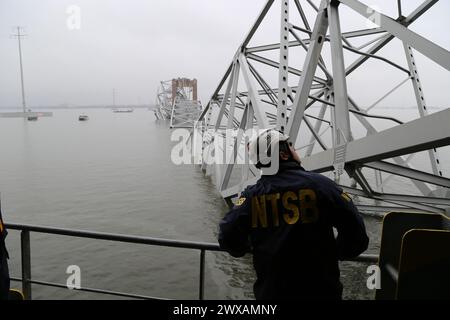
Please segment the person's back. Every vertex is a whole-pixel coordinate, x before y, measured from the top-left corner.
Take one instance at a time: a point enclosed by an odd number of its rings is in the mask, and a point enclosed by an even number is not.
[[[305,171],[298,162],[291,159],[281,162],[277,175],[263,175],[256,185],[247,188],[243,193],[238,203],[220,223],[219,244],[233,256],[241,256],[251,249],[258,281],[254,285],[255,299],[297,299],[304,298],[341,299],[342,287],[339,280],[339,271],[338,260],[356,256],[367,249],[368,241],[363,221],[350,198],[338,188],[334,182],[322,175]],[[333,226],[338,230],[338,236],[335,240]]]

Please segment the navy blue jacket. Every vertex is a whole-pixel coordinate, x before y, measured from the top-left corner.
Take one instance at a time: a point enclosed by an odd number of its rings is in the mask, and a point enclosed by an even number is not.
[[[333,181],[322,175],[306,171],[296,162],[281,163],[279,172],[275,175],[262,176],[255,185],[247,187],[234,207],[220,223],[219,243],[221,247],[237,258],[252,251],[257,280],[254,286],[255,299],[291,299],[312,298],[341,299],[342,289],[338,261],[357,256],[367,249],[369,240],[366,233],[364,223],[350,197],[339,188]],[[335,239],[333,227],[337,229],[338,234]]]
[[[6,248],[5,242],[7,231],[3,223],[1,212],[0,209],[0,300],[5,300],[8,298],[8,294],[10,286],[10,281],[9,274],[8,265],[7,261],[8,255]]]

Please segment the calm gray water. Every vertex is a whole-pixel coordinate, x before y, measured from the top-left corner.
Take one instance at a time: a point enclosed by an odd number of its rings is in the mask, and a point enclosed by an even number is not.
[[[0,188],[3,214],[6,222],[25,223],[68,228],[185,240],[215,242],[218,222],[227,209],[211,181],[196,166],[176,166],[170,161],[171,141],[167,123],[155,121],[152,111],[137,109],[132,113],[118,114],[105,109],[87,110],[55,110],[53,118],[42,118],[35,122],[29,122],[22,119],[0,119]],[[69,265],[78,265],[83,273],[81,286],[178,299],[197,299],[199,251],[124,244],[47,235],[32,234],[32,275],[34,279],[65,283],[67,278],[66,269]],[[225,254],[207,253],[206,299],[252,299],[252,285],[254,278],[250,257],[235,260]],[[343,263],[342,276],[346,287],[345,294],[346,298],[372,298],[374,293],[366,288],[366,265]],[[111,299],[115,297],[33,286],[34,299]],[[7,243],[11,257],[10,264],[12,276],[20,276],[20,257],[18,232],[11,231]],[[377,219],[366,218],[371,241],[370,253],[378,251],[380,223]],[[78,122],[78,115],[85,112],[91,117],[88,122]]]

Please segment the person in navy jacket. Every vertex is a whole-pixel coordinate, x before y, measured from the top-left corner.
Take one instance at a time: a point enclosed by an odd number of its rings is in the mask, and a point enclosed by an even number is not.
[[[233,208],[221,221],[219,227],[219,245],[234,257],[239,257],[251,252],[257,277],[254,287],[255,299],[342,299],[342,288],[338,261],[358,256],[367,249],[369,241],[363,220],[349,195],[332,181],[323,175],[307,171],[303,168],[299,157],[286,135],[274,130],[265,130],[248,144],[250,159],[254,159],[257,168],[263,169],[263,174],[256,184],[246,188]],[[267,161],[271,156],[271,149],[279,152],[278,167],[274,174],[264,174],[264,169],[272,165],[274,161]],[[336,237],[334,229],[338,232]]]

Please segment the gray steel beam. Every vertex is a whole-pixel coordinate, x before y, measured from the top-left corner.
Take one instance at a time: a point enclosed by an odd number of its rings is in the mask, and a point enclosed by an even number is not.
[[[265,17],[267,13],[270,9],[274,1],[275,0],[268,0],[262,10],[257,19],[251,28],[248,34],[245,38],[241,46],[241,50],[242,49],[246,48],[251,39]]]
[[[351,38],[365,36],[375,34],[385,33],[386,31],[379,28],[375,28],[371,29],[366,29],[347,32],[342,33],[342,36],[346,38]],[[275,44],[262,45],[248,48],[245,50],[247,53],[262,52],[267,51],[276,50],[280,49],[280,43],[273,43]],[[300,42],[295,40],[289,42],[289,47],[295,47],[300,46]],[[310,39],[302,39],[302,42],[307,45],[311,44],[310,43]],[[324,38],[328,39],[329,37],[328,35]]]
[[[372,54],[376,53],[392,40],[395,38],[391,35],[387,34],[372,46],[367,52],[367,53]],[[356,60],[349,66],[346,69],[346,75],[350,74],[354,71],[366,61],[371,57],[367,55],[365,55],[360,57]]]
[[[339,16],[338,4],[332,2],[328,7],[328,12],[330,35],[331,52],[333,76],[334,103],[335,125],[336,134],[334,144],[335,146],[350,142],[352,138],[350,127],[348,101],[346,80],[341,32]]]
[[[230,104],[228,118],[227,125],[227,129],[232,129],[233,127],[233,122],[235,110],[236,101],[238,84],[239,76],[239,69],[240,69],[239,65],[239,61],[235,61],[235,66],[234,73],[231,80],[232,82],[232,87],[230,99]]]
[[[233,147],[232,156],[229,160],[228,158],[224,174],[221,180],[220,186],[220,190],[225,190],[228,186],[231,175],[233,169],[238,155],[239,147],[241,145],[241,141],[243,137],[247,125],[248,117],[248,107],[246,107],[243,112],[239,127],[238,133],[233,142]]]
[[[353,165],[350,165],[346,167],[346,169],[350,176],[353,178],[355,182],[359,184],[367,196],[368,197],[373,197],[374,192],[367,180],[365,176],[363,174],[360,168]]]
[[[322,71],[325,75],[328,82],[331,78],[331,75],[325,65],[325,63],[322,57],[320,55],[318,65]],[[291,33],[294,37],[301,45],[306,51],[308,51],[308,47],[303,42],[299,36],[291,29]]]
[[[372,205],[358,204],[357,207],[361,213],[370,212],[375,212],[384,213],[386,214],[390,212],[401,211],[401,212],[420,213],[424,213],[423,209],[416,209],[410,208],[406,209],[405,207],[397,206],[377,205]]]
[[[420,6],[418,7],[405,18],[403,22],[404,25],[407,26],[415,21],[435,4],[440,0],[424,0],[426,1],[422,2]]]
[[[417,119],[408,123],[385,130],[375,135],[371,135],[360,139],[349,142],[347,146],[347,162],[370,162],[400,156],[406,154],[445,146],[450,144],[450,109],[446,109],[423,118]],[[305,158],[302,161],[306,169],[320,172],[333,170],[334,150],[330,149]]]
[[[408,26],[415,21],[422,15],[432,7],[438,0],[428,0],[424,2],[402,21],[402,24],[407,27]],[[392,40],[395,36],[388,34],[371,47],[366,53],[372,54],[376,53]],[[346,74],[348,75],[357,69],[357,68],[370,58],[367,56],[362,56],[353,62],[346,70]]]
[[[342,33],[342,36],[348,39],[348,38],[352,38],[376,34],[385,33],[385,30],[382,29],[378,27],[374,28],[373,28],[358,30],[347,32]]]
[[[303,74],[300,79],[298,87],[300,89],[296,93],[291,113],[289,118],[287,131],[293,142],[295,144],[300,126],[302,120],[306,109],[307,102],[313,79],[319,60],[320,55],[324,41],[325,34],[328,27],[328,21],[326,9],[327,1],[322,1],[321,7],[316,19],[313,33],[311,37],[311,43],[308,49],[303,68]]]
[[[374,161],[376,162],[362,163],[363,166],[386,172],[405,177],[445,187],[450,188],[450,179],[432,174],[398,165],[383,161]]]
[[[307,1],[313,9],[317,12],[320,10],[311,0],[307,0]]]
[[[368,41],[367,42],[360,45],[356,47],[357,46],[350,46],[353,48],[357,50],[361,50],[376,42],[377,42],[383,38],[385,34],[382,35]]]
[[[241,67],[242,73],[243,78],[246,84],[249,95],[250,101],[252,105],[255,117],[257,118],[259,128],[267,128],[268,126],[267,120],[265,116],[264,116],[262,112],[261,103],[253,79],[249,78],[251,73],[245,56],[241,53],[239,56],[239,62]]]
[[[413,208],[419,210],[423,212],[428,212],[432,213],[445,214],[446,210],[445,209],[429,205],[426,205],[422,203],[418,202],[414,202],[396,201],[384,200],[385,202],[397,205],[401,205],[409,208]]]
[[[278,89],[279,87],[277,110],[277,121],[276,128],[280,131],[284,133],[286,127],[287,121],[288,83],[288,78],[289,74],[288,70],[289,66],[289,51],[288,47],[289,37],[289,31],[290,27],[289,20],[289,0],[284,0],[286,1],[281,1],[281,15],[280,38],[280,42],[281,46],[280,49],[279,62]]]
[[[302,20],[304,25],[307,30],[311,30],[309,23],[307,18],[299,1],[300,0],[294,0],[296,6]]]
[[[366,5],[356,0],[337,0],[340,2],[348,6],[363,16],[369,19],[372,15],[376,14],[379,22],[381,27],[399,39],[409,43],[414,48],[450,72],[450,52],[408,29],[400,23],[385,15],[372,9]]]
[[[277,88],[271,88],[267,89],[266,87],[267,90],[261,89],[263,90],[258,90],[258,94],[261,95],[268,95],[268,90],[271,94],[272,92],[276,94],[279,92]],[[327,88],[322,85],[318,84],[313,84],[311,87],[312,90],[321,89],[321,90]],[[239,98],[248,96],[248,92],[244,91],[243,92],[239,92],[237,96],[239,100]],[[218,103],[219,101],[220,103],[223,98],[223,94],[219,94],[217,97]],[[288,91],[289,92],[296,92],[296,88],[290,87],[289,86]],[[314,99],[318,99],[316,96]],[[321,100],[316,100],[319,101]]]
[[[270,103],[274,104],[276,107],[278,97],[274,90],[272,89],[254,67],[249,62],[248,64],[253,75],[256,79],[257,81],[263,89],[262,90],[258,90],[258,94],[262,95],[266,95],[271,101]]]
[[[403,42],[406,57],[411,74],[411,82],[413,87],[417,105],[420,116],[423,117],[428,115],[428,112],[425,99],[425,95],[419,78],[419,74],[417,66],[415,62],[414,55],[411,47],[405,42]],[[442,171],[440,163],[440,158],[438,153],[435,148],[428,151],[431,164],[434,175],[442,176]]]
[[[434,205],[446,206],[450,206],[450,199],[446,198],[440,198],[420,196],[416,196],[403,194],[389,194],[383,193],[385,194],[377,194],[373,197],[375,198],[384,201],[393,201],[408,202],[421,204],[422,203]]]
[[[219,114],[216,120],[215,129],[216,130],[218,129],[221,124],[225,109],[227,106],[228,101],[229,97],[233,84],[234,74],[236,71],[236,62],[234,62],[233,65],[230,78],[227,85],[224,95],[224,99],[223,99],[219,110]],[[203,117],[201,116],[198,118],[200,119]]]
[[[303,118],[303,122],[304,121],[311,132],[312,134],[312,139],[314,139],[314,141],[317,141],[323,150],[326,150],[327,148],[325,143],[321,138],[318,133],[307,118],[306,119],[306,114]],[[321,123],[321,121],[317,121],[320,123]]]
[[[257,46],[248,48],[244,51],[248,54],[252,53],[268,51],[275,50],[279,50],[280,48],[280,43],[274,43],[276,44],[272,44]],[[288,42],[288,46],[290,47],[294,47],[301,46],[299,42],[295,40],[293,40]],[[311,40],[307,39],[303,39],[305,44],[309,44]]]
[[[424,212],[445,213],[445,209],[429,205],[425,205],[424,203],[443,204],[450,200],[441,198],[426,197],[418,196],[406,196],[402,195],[390,194],[375,193],[370,197],[373,199],[406,207],[415,209]],[[363,197],[368,198],[367,194],[362,190],[341,185],[339,186],[346,192],[350,194]]]
[[[316,141],[315,136],[312,136],[310,140],[308,148],[306,152],[306,156],[310,156],[314,148],[314,146]],[[319,119],[323,119],[324,118],[327,107],[328,106],[324,103],[321,107],[318,117]],[[317,134],[319,134],[322,124],[323,121],[316,121],[315,125],[313,129]],[[326,101],[330,100],[329,99],[329,92],[327,89],[324,93]],[[327,149],[326,147],[323,149]]]
[[[359,122],[367,129],[368,134],[375,134],[378,132],[367,119],[359,114],[354,114],[354,115]],[[416,180],[411,180],[414,185],[421,191],[421,193],[425,195],[430,193],[431,191],[429,187],[424,183]],[[397,164],[408,167],[409,165],[400,157],[394,157],[393,159]],[[349,97],[350,107],[355,110],[360,111],[361,109],[355,102],[351,97]]]
[[[244,190],[244,186],[247,180],[249,180],[249,174],[251,173],[254,177],[258,177],[259,171],[253,164],[250,164],[248,152],[245,152],[244,157],[245,157],[244,161],[244,165],[242,167],[242,178],[240,184],[240,188],[239,192],[242,192]],[[251,104],[247,103],[247,116],[246,123],[247,129],[251,129],[253,128],[253,124],[254,114]]]
[[[365,56],[369,58],[371,58],[379,60],[384,62],[404,72],[409,75],[410,74],[409,70],[408,70],[393,62],[386,58],[372,54],[367,53],[348,46],[343,45],[343,49],[344,48],[354,53]]]
[[[248,54],[246,58],[251,59],[275,68],[279,68],[280,66],[278,62],[271,60],[267,58],[263,57],[253,54]],[[288,67],[288,72],[296,75],[301,77],[303,73],[303,72],[299,70],[292,67]],[[314,76],[313,80],[323,85],[327,85],[327,80],[321,78],[316,76]]]

